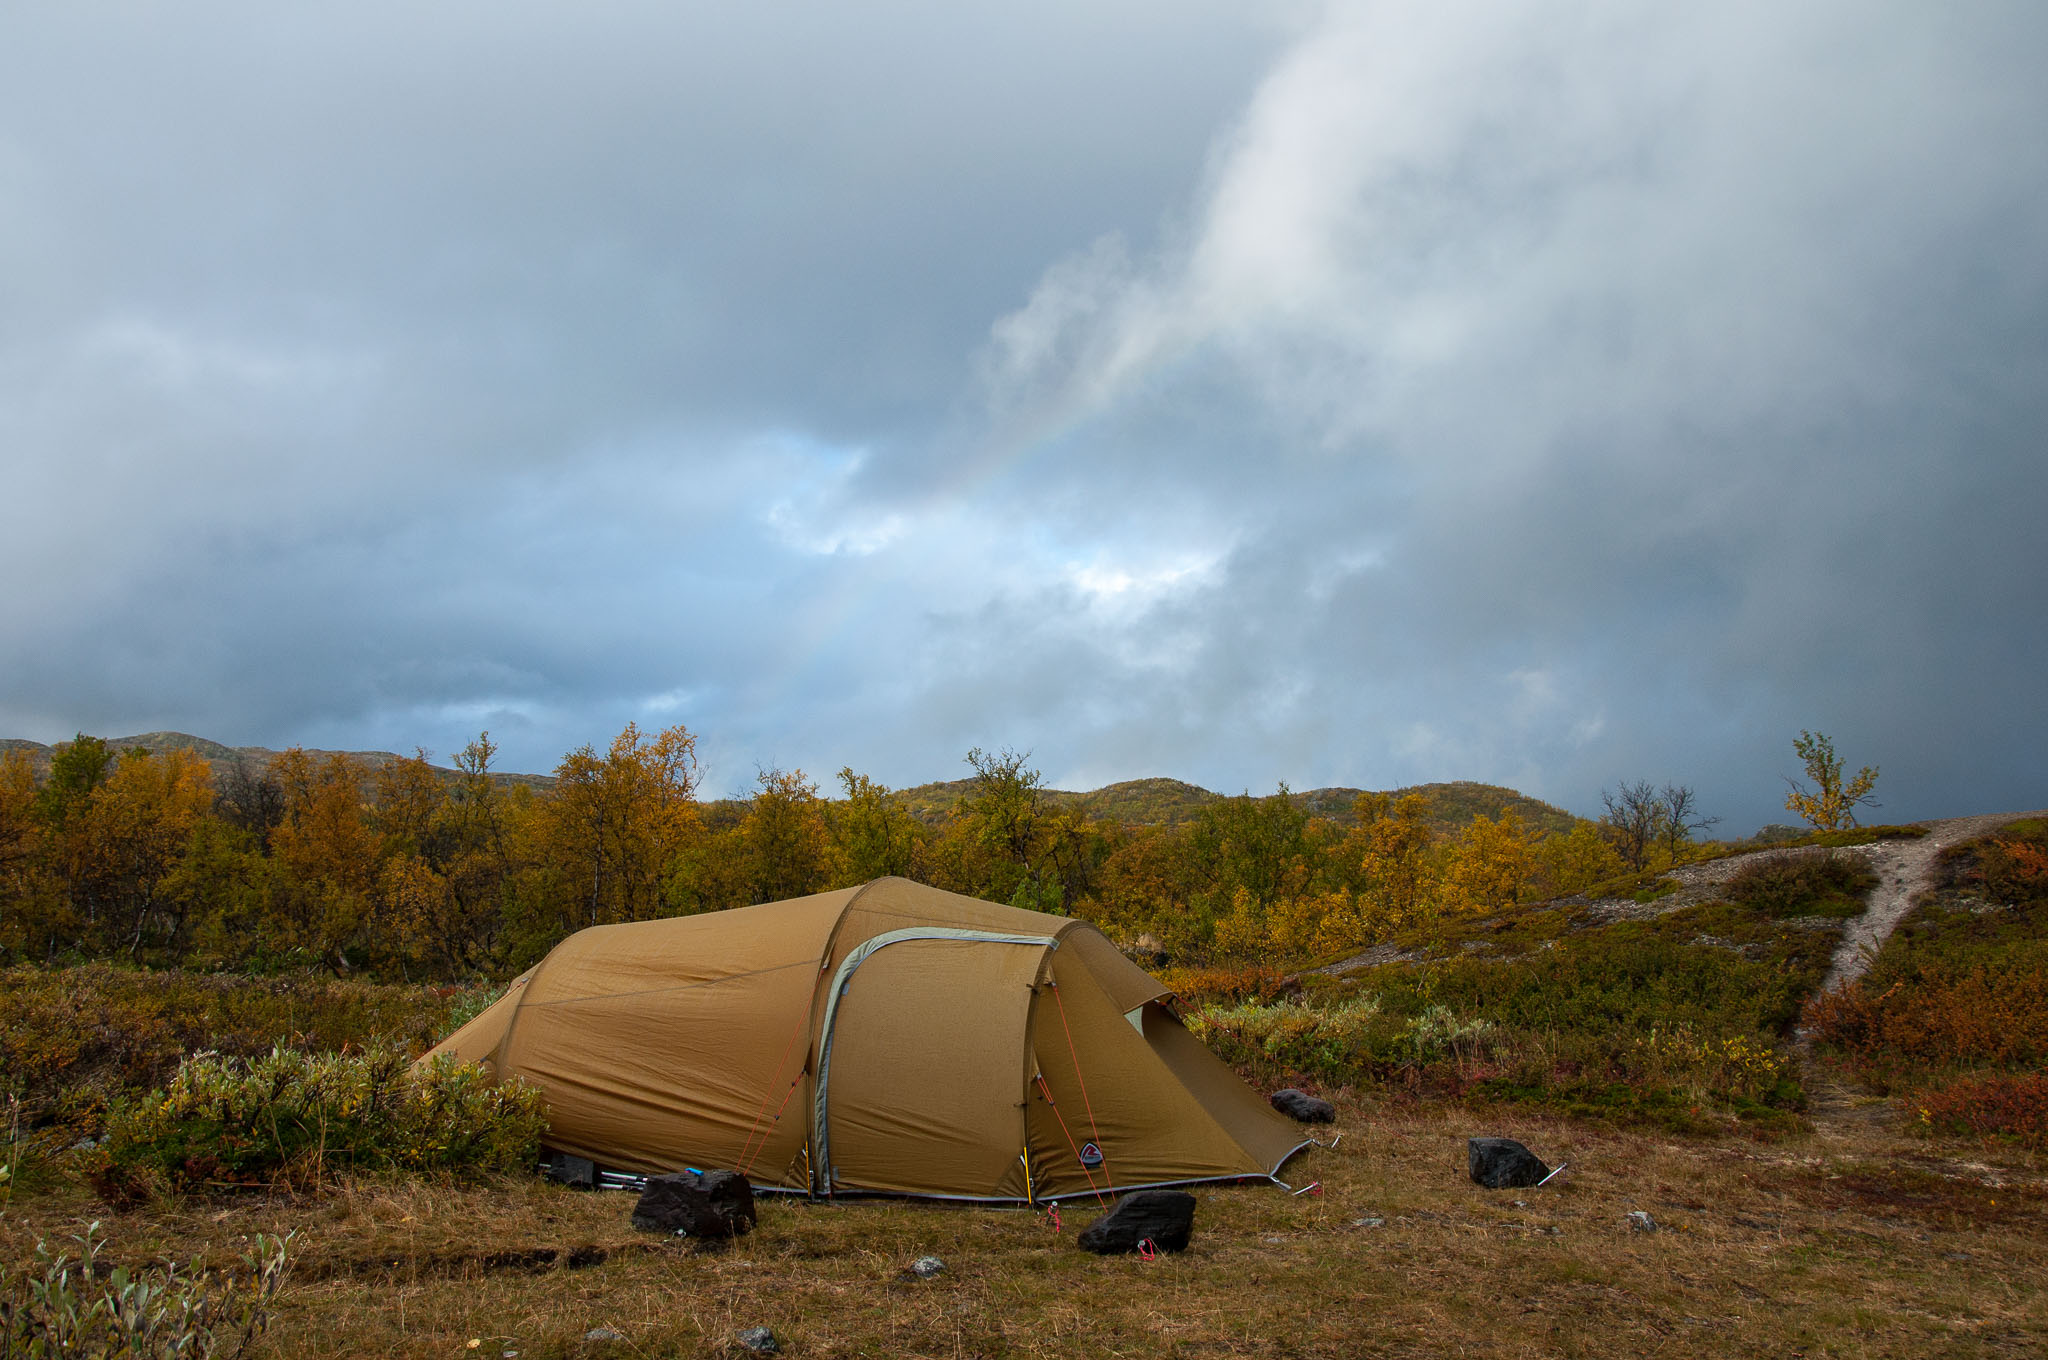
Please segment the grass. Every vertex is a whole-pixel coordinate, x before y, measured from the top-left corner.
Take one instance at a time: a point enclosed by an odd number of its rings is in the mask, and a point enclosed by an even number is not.
[[[2048,1297],[2033,1284],[2048,1274],[2048,1202],[2039,1161],[2014,1153],[1975,1170],[1927,1158],[1925,1144],[1879,1132],[1783,1148],[1684,1142],[1513,1112],[1480,1119],[1463,1110],[1339,1098],[1343,1138],[1335,1151],[1312,1149],[1286,1169],[1295,1183],[1321,1182],[1320,1197],[1259,1186],[1202,1188],[1191,1250],[1156,1262],[1087,1256],[1071,1244],[1095,1206],[1070,1201],[1058,1235],[1041,1215],[885,1202],[820,1205],[764,1200],[759,1232],[722,1251],[688,1249],[629,1230],[630,1196],[572,1192],[525,1179],[469,1189],[422,1181],[355,1181],[318,1200],[254,1197],[173,1201],[105,1219],[111,1255],[136,1264],[163,1258],[233,1262],[253,1234],[298,1230],[291,1276],[258,1354],[284,1356],[725,1356],[737,1329],[769,1325],[790,1356],[1627,1356],[1665,1354],[1994,1357],[2048,1346]],[[1464,1138],[1484,1132],[1519,1137],[1566,1174],[1540,1190],[1485,1192],[1465,1179]],[[71,1190],[38,1196],[0,1225],[0,1256],[21,1261],[37,1237],[75,1232],[104,1211]],[[947,1267],[928,1283],[905,1277],[910,1261],[930,1253]],[[1624,1217],[1637,1208],[1655,1216],[1660,1232],[1631,1232]],[[600,1325],[625,1335],[607,1349],[582,1337]]]

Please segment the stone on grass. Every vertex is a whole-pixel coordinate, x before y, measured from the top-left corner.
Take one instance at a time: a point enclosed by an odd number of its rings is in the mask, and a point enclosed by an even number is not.
[[[632,1226],[643,1231],[710,1239],[734,1238],[751,1230],[758,1221],[750,1182],[737,1172],[716,1170],[707,1172],[682,1172],[648,1177],[643,1192],[632,1213]]]
[[[588,1330],[584,1337],[585,1342],[592,1343],[605,1343],[625,1341],[624,1335],[618,1331],[609,1327],[601,1326]]]
[[[920,1279],[932,1279],[944,1271],[944,1262],[936,1256],[923,1256],[914,1261],[909,1268],[909,1273]]]
[[[740,1331],[735,1336],[736,1343],[746,1351],[756,1354],[777,1354],[780,1350],[779,1342],[770,1328],[763,1326],[757,1326]]]
[[[1303,1123],[1334,1123],[1337,1113],[1331,1103],[1293,1088],[1287,1088],[1276,1092],[1270,1098],[1270,1103],[1276,1110]]]
[[[1468,1140],[1468,1164],[1471,1179],[1486,1188],[1494,1189],[1537,1185],[1550,1174],[1550,1168],[1518,1141],[1506,1138],[1476,1137]]]
[[[1656,1232],[1658,1228],[1652,1216],[1646,1211],[1637,1210],[1627,1213],[1627,1221],[1631,1230],[1643,1232]]]
[[[1139,1251],[1141,1242],[1149,1240],[1157,1251],[1179,1251],[1185,1249],[1191,1237],[1196,1201],[1191,1193],[1169,1190],[1140,1190],[1123,1195],[1109,1212],[1090,1223],[1078,1236],[1077,1243],[1082,1249],[1104,1255]]]

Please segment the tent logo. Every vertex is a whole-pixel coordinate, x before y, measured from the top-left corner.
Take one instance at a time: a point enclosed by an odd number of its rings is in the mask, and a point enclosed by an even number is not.
[[[1095,1142],[1091,1141],[1084,1144],[1079,1151],[1079,1159],[1083,1167],[1091,1170],[1101,1165],[1104,1159],[1102,1151]]]

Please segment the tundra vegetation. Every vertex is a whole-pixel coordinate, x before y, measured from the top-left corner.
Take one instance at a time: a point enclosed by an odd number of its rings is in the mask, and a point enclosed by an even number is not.
[[[16,751],[0,767],[0,1353],[718,1355],[739,1328],[766,1322],[803,1355],[1638,1353],[1666,1345],[1725,1354],[2004,1355],[2048,1341],[2047,1275],[2048,824],[2024,821],[1943,854],[1938,880],[1859,983],[1817,998],[1833,949],[1877,882],[1854,847],[1918,829],[1852,826],[1859,784],[1811,733],[1795,753],[1837,781],[1809,836],[1759,846],[1699,840],[1713,824],[1684,785],[1622,782],[1596,823],[1484,786],[1220,797],[1158,779],[1078,796],[1047,788],[1023,752],[970,752],[967,779],[900,792],[843,769],[829,799],[803,771],[763,770],[746,800],[701,800],[693,733],[627,729],[604,750],[573,751],[544,782],[499,776],[487,735],[444,766],[287,750],[260,766],[77,739],[39,768]],[[1095,1206],[1068,1204],[1064,1238],[1035,1217],[886,1204],[763,1207],[762,1232],[717,1254],[652,1243],[625,1229],[626,1204],[536,1183],[529,1172],[546,1120],[534,1092],[408,1061],[489,1002],[497,986],[581,926],[769,901],[887,874],[1093,921],[1172,985],[1186,1023],[1258,1087],[1303,1086],[1337,1101],[1346,1138],[1289,1167],[1314,1193],[1205,1189],[1193,1251],[1149,1264],[1088,1259],[1066,1242]],[[1516,1202],[1462,1182],[1464,1135],[1521,1136],[1569,1174]],[[1856,1120],[1825,1114],[1845,1087],[1877,1093]],[[948,1260],[937,1281],[905,1285],[902,1268],[923,1254]],[[1629,1232],[1630,1209],[1652,1211],[1660,1233]],[[94,1339],[50,1351],[51,1325]]]

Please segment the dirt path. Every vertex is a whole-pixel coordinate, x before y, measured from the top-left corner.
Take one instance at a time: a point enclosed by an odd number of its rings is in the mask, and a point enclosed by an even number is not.
[[[1935,887],[1940,854],[1951,846],[1992,833],[2008,823],[2043,813],[2015,812],[1922,822],[1929,834],[1917,840],[1880,842],[1853,848],[1879,877],[1862,915],[1849,922],[1819,991],[1826,992],[1848,985],[1867,972],[1888,938],[1922,895]],[[1794,1031],[1792,1046],[1802,1059],[1808,1119],[1823,1143],[1844,1143],[1891,1125],[1895,1116],[1887,1099],[1844,1077],[1828,1065],[1812,1062],[1812,1035],[1802,1027]]]
[[[1859,978],[1868,970],[1884,943],[1921,894],[1934,886],[1934,876],[1941,852],[1951,846],[1988,834],[2019,819],[2048,815],[2041,812],[2015,812],[1921,822],[1929,834],[1919,840],[1878,842],[1853,848],[1852,852],[1864,857],[1881,882],[1871,892],[1865,913],[1849,922],[1820,991],[1833,991]]]

